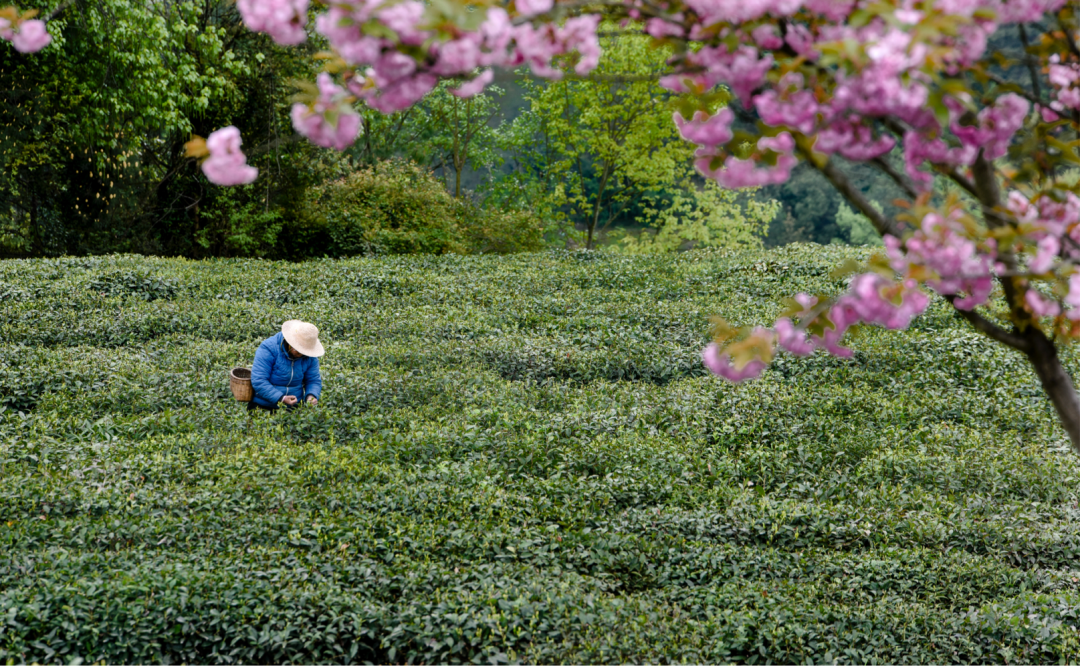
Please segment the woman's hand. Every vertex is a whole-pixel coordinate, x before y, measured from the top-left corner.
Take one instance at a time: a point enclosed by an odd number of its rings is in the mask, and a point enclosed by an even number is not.
[[[298,402],[298,397],[291,395],[287,395],[282,398],[281,402],[288,406],[295,406]]]
[[[318,402],[318,400],[315,396],[311,396],[309,395],[307,399],[307,403],[311,406],[316,406]]]

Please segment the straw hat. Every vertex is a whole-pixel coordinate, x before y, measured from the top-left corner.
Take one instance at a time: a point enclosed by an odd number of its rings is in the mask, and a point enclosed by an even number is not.
[[[282,328],[282,334],[289,345],[305,356],[318,357],[324,355],[325,351],[318,338],[318,329],[312,324],[297,320],[290,320],[283,323]]]

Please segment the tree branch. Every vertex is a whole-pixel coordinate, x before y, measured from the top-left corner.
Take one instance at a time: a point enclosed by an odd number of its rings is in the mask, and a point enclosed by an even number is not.
[[[1036,61],[1027,50],[1030,46],[1027,31],[1022,23],[1018,25],[1020,38],[1025,49],[1024,60],[1027,66],[1031,80],[1033,92],[1036,99],[1041,99],[1041,87],[1036,66]]]
[[[945,175],[952,181],[973,196],[978,198],[978,194],[974,183],[965,176],[957,171],[955,167],[940,170]]]
[[[1020,95],[1032,103],[1038,106],[1047,106],[1038,97],[1015,82],[1006,79],[998,75],[988,72],[983,72],[987,79],[997,84],[1008,88],[1010,91]]]
[[[856,188],[852,184],[845,174],[840,171],[830,158],[820,167],[809,155],[805,155],[806,161],[822,174],[837,190],[845,198],[870,220],[877,232],[882,236],[891,235],[900,239],[904,228],[894,220],[888,218],[871,205],[870,201]]]
[[[1028,340],[1012,332],[1005,330],[973,310],[964,310],[956,307],[955,302],[957,295],[946,295],[945,298],[959,315],[969,322],[974,328],[988,337],[998,342],[1024,353],[1029,353],[1031,346]]]
[[[889,176],[909,197],[913,199],[917,198],[918,193],[910,179],[896,170],[887,160],[880,156],[870,161]]]

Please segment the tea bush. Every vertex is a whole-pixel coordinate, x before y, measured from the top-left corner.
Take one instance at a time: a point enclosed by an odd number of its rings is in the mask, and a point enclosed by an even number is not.
[[[0,662],[402,662],[1075,663],[1080,652],[1080,469],[1025,361],[971,332],[939,302],[910,332],[869,330],[854,343],[854,359],[784,357],[758,382],[732,386],[705,375],[698,360],[711,313],[742,323],[767,322],[775,313],[771,298],[800,290],[839,290],[828,270],[858,249],[791,246],[772,251],[644,257],[564,252],[496,257],[423,255],[286,263],[233,259],[198,262],[125,256],[0,262]],[[250,363],[257,344],[291,317],[317,322],[326,347],[321,406],[288,414],[248,414],[227,390],[227,369]]]

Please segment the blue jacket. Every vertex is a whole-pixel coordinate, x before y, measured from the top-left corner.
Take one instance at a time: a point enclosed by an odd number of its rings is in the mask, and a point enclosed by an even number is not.
[[[318,400],[321,393],[321,379],[318,359],[313,357],[303,357],[293,360],[285,349],[283,334],[279,332],[261,343],[256,353],[251,373],[251,381],[255,394],[253,400],[256,404],[269,407],[275,405],[286,395],[294,395],[303,400],[312,395]]]

